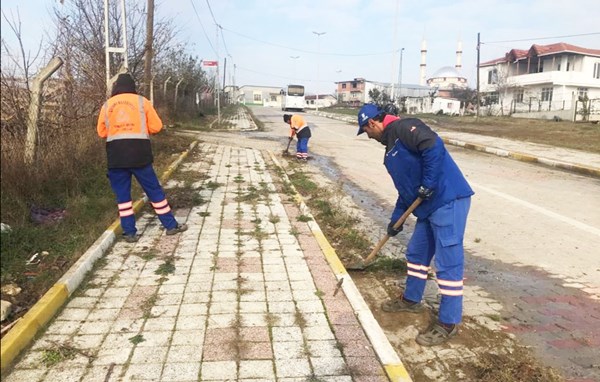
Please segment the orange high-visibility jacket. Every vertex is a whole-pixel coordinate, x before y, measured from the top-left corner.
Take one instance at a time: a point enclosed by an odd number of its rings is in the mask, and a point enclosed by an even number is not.
[[[290,134],[291,137],[295,136],[299,131],[306,127],[307,127],[307,125],[303,117],[299,115],[292,115],[290,122],[291,131]]]
[[[135,93],[123,93],[111,97],[103,106],[98,117],[97,130],[99,136],[106,139],[106,145],[108,168],[123,168],[142,167],[152,163],[153,159],[149,135],[158,133],[162,128],[162,122],[156,111],[148,99]]]

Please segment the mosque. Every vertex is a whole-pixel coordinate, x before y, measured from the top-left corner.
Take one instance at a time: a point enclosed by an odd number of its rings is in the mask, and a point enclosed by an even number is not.
[[[420,82],[420,85],[426,85],[432,89],[437,89],[436,96],[444,98],[452,98],[454,90],[459,89],[464,89],[468,88],[467,79],[461,75],[462,65],[462,42],[459,40],[456,53],[456,63],[454,67],[449,66],[445,66],[436,71],[432,77],[426,79],[426,60],[427,48],[426,41],[423,39],[421,46]]]

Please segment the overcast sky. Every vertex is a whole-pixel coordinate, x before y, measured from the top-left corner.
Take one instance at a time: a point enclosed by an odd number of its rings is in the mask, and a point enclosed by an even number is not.
[[[419,84],[420,43],[425,39],[427,43],[426,76],[430,76],[443,66],[455,66],[457,41],[463,41],[463,73],[471,87],[475,88],[477,32],[481,32],[481,62],[501,57],[512,48],[527,49],[533,44],[547,44],[562,42],[600,50],[600,0],[551,1],[547,0],[330,0],[155,0],[158,5],[156,17],[174,17],[180,30],[179,39],[187,44],[189,53],[202,59],[210,60],[227,58],[227,83],[232,84],[235,64],[235,84],[281,86],[291,82],[305,84],[307,92],[334,93],[334,82],[359,77],[382,82],[398,81],[400,70],[400,50],[403,46],[401,79],[403,84]],[[59,0],[2,0],[1,9],[6,16],[20,14],[26,49],[35,50],[40,40],[49,38],[44,31],[53,29],[50,17],[52,6],[61,7]],[[1,36],[14,44],[3,17]],[[223,28],[218,40],[215,21]],[[313,32],[325,33],[319,36]]]

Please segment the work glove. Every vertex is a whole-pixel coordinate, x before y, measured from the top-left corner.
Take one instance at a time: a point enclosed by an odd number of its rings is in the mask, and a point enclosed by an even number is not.
[[[418,196],[423,200],[428,200],[433,196],[434,192],[434,190],[427,188],[423,186],[420,186],[418,190]]]
[[[403,230],[403,225],[399,225],[401,226],[396,229],[394,227],[395,222],[391,222],[388,224],[387,231],[387,235],[391,237],[393,237]]]

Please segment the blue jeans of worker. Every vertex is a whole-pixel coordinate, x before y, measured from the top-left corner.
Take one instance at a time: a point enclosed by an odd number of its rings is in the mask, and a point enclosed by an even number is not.
[[[298,138],[296,148],[296,154],[297,158],[307,158],[308,156],[308,142],[309,138]]]
[[[131,194],[131,184],[132,174],[136,178],[138,182],[151,202],[156,203],[166,200],[165,194],[151,164],[140,168],[116,168],[108,170],[108,177],[113,191],[119,204],[132,201]],[[124,234],[129,235],[135,235],[137,231],[135,223],[135,215],[120,217],[121,224]],[[160,221],[166,229],[172,229],[177,227],[177,223],[171,211],[167,213],[158,215]]]
[[[463,300],[464,252],[463,241],[467,217],[470,206],[470,197],[455,200],[441,207],[435,211],[427,218],[417,220],[413,234],[408,244],[406,256],[409,273],[404,294],[405,299],[419,303],[423,297],[426,282],[427,274],[431,261],[435,257],[436,276],[440,292],[442,296],[439,312],[439,321],[446,324],[456,324],[461,321]]]

